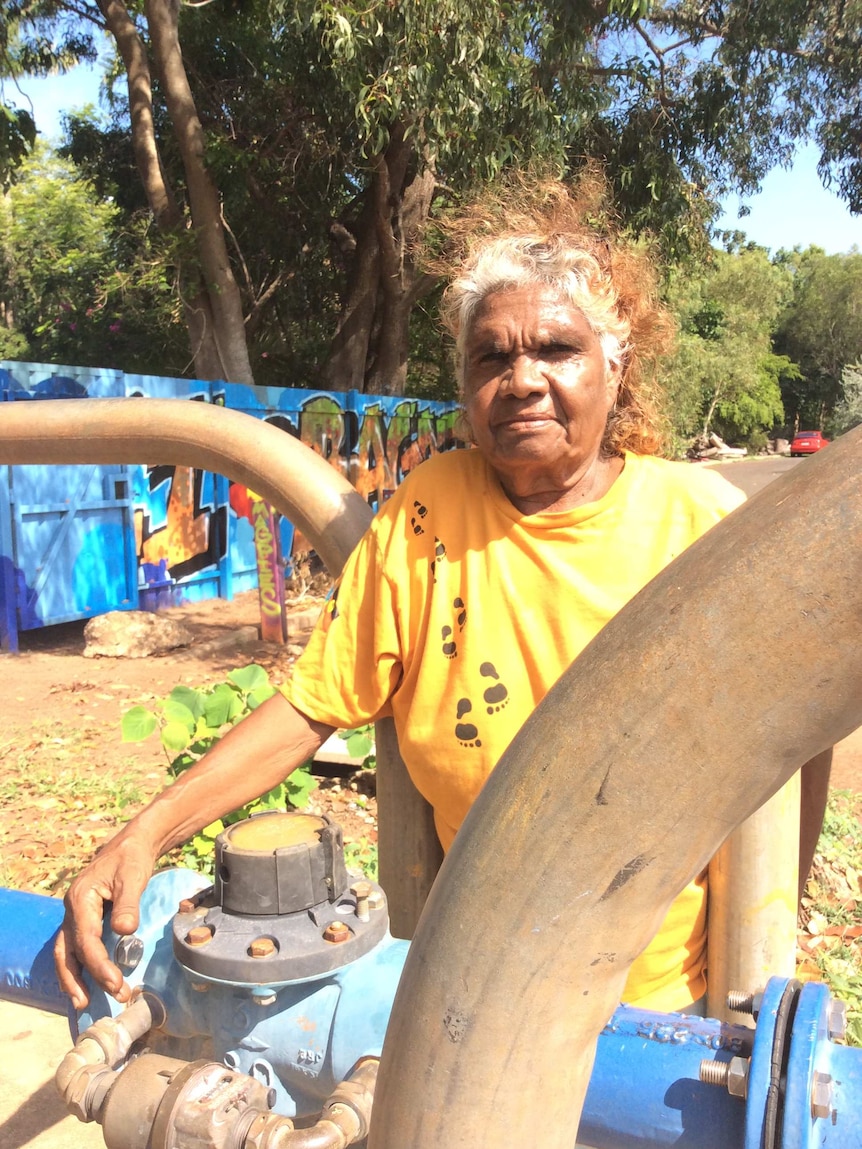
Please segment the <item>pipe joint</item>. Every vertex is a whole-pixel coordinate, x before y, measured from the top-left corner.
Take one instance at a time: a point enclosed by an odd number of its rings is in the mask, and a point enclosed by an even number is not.
[[[116,1017],[105,1017],[96,1021],[79,1036],[73,1048],[63,1058],[55,1074],[55,1084],[67,1108],[84,1123],[94,1120],[106,1093],[107,1074],[113,1079],[111,1071],[124,1063],[133,1045],[151,1030],[155,1014],[163,1020],[164,1010],[155,1009],[158,999],[142,994]],[[104,1087],[96,1095],[91,1087],[97,1079]]]
[[[99,1119],[101,1108],[108,1091],[116,1078],[116,1072],[105,1065],[86,1065],[78,1069],[71,1079],[63,1096],[64,1101],[71,1114],[84,1124]]]
[[[379,1064],[379,1058],[367,1058],[360,1061],[348,1077],[337,1086],[324,1105],[320,1118],[313,1127],[298,1130],[289,1118],[273,1114],[258,1114],[251,1123],[241,1141],[241,1149],[344,1149],[364,1139],[368,1133]]]
[[[346,1144],[365,1138],[368,1134],[379,1066],[379,1058],[368,1058],[361,1061],[346,1079],[339,1084],[325,1104],[322,1115],[346,1130],[348,1126],[355,1123],[356,1129],[351,1138]],[[352,1114],[352,1119],[347,1115]]]

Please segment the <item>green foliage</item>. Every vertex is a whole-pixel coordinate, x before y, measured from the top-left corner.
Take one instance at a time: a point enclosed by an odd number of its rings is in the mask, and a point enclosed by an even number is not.
[[[73,170],[40,145],[19,169],[18,180],[0,201],[0,295],[32,357],[61,357],[69,334],[76,338],[79,319],[90,315],[98,299],[98,285],[108,255],[109,235],[116,213],[111,204],[98,202],[88,182],[78,179]]]
[[[0,104],[0,190],[5,192],[9,187],[18,169],[34,146],[36,138],[36,129],[35,122],[28,111]]]
[[[862,359],[862,253],[855,249],[844,255],[828,255],[821,249],[810,246],[806,251],[780,252],[779,259],[792,277],[792,295],[780,319],[775,335],[775,349],[799,364],[800,376],[783,384],[782,391],[788,422],[804,429],[822,428],[841,399],[844,369]]]
[[[829,435],[834,437],[843,433],[862,423],[862,362],[846,367],[842,375],[842,396],[835,408],[830,419],[826,424]]]
[[[96,57],[92,37],[79,20],[58,18],[59,5],[51,0],[5,0],[0,28],[0,191],[6,191],[17,177],[18,170],[32,151],[36,142],[37,126],[30,111],[17,106],[22,100],[15,80],[26,74],[44,75],[68,68],[78,62]]]
[[[367,838],[362,838],[357,842],[345,843],[344,850],[345,863],[349,871],[361,871],[368,878],[376,882],[379,878],[378,859],[378,848],[376,843],[371,843]]]
[[[813,136],[821,149],[821,169],[851,206],[862,206],[862,167],[858,147],[858,110],[862,85],[862,9],[843,0],[736,0],[705,6],[698,0],[614,0],[610,3],[439,0],[368,0],[247,0],[242,4],[183,5],[178,10],[183,59],[205,135],[205,170],[217,184],[235,277],[243,294],[245,329],[257,383],[343,384],[341,330],[350,330],[350,385],[367,386],[400,374],[410,341],[412,394],[444,394],[452,379],[430,311],[419,308],[435,287],[411,262],[411,239],[430,215],[449,210],[515,163],[575,172],[586,158],[598,159],[609,173],[622,220],[634,233],[656,232],[662,252],[673,261],[707,255],[706,238],[717,198],[729,190],[754,191],[769,167],[789,161],[796,141]],[[124,369],[182,374],[180,297],[190,298],[179,269],[199,266],[187,217],[171,242],[158,242],[142,221],[120,63],[114,59],[107,78],[115,115],[107,124],[81,118],[69,125],[68,153],[89,177],[101,203],[110,196],[122,219],[113,229],[117,264],[98,299],[44,332],[43,352],[85,363],[98,345]],[[66,65],[94,51],[90,29],[105,23],[96,0],[12,0],[0,39],[0,76]],[[775,407],[767,379],[760,379],[760,397],[742,408],[732,395],[756,392],[757,366],[750,360],[716,409],[724,427],[745,435]],[[154,80],[153,121],[159,164],[183,211],[191,181],[181,162],[165,105],[163,81]],[[726,330],[707,298],[684,333],[708,343]],[[0,125],[0,171],[22,158],[22,120]],[[151,53],[145,12],[129,4],[143,51]],[[807,385],[821,387],[790,345],[774,349],[801,364]],[[858,350],[839,365],[824,411],[839,398],[840,368],[858,358]],[[703,406],[703,396],[685,396],[683,422]],[[434,181],[430,197],[411,196],[426,175]],[[377,378],[385,337],[395,346]],[[798,413],[784,391],[789,418]]]
[[[7,322],[0,327],[0,357],[110,367],[165,373],[170,364],[171,331],[185,337],[178,315],[171,318],[178,302],[161,260],[155,259],[146,222],[142,219],[124,220],[110,196],[100,196],[92,182],[81,175],[74,165],[40,144],[19,167],[16,183],[0,198],[0,299]]]
[[[667,300],[681,327],[677,348],[665,370],[675,433],[681,441],[716,430],[727,441],[757,446],[764,434],[783,419],[780,379],[793,374],[794,366],[788,359],[772,355],[770,336],[791,286],[788,270],[770,263],[766,250],[755,248],[733,253],[715,251],[708,265],[678,269],[670,280]]]
[[[350,757],[363,759],[361,769],[371,770],[376,769],[376,762],[374,724],[367,724],[353,729],[339,731],[338,736],[345,741],[347,751]]]
[[[252,664],[228,673],[226,681],[207,688],[194,689],[181,685],[176,687],[152,709],[138,705],[127,711],[122,718],[123,741],[142,741],[157,731],[169,760],[168,773],[175,779],[198,761],[222,736],[276,692],[263,668]],[[305,806],[315,783],[307,762],[281,783],[260,797],[205,827],[182,848],[182,858],[185,864],[209,873],[212,869],[216,838],[226,826],[261,811]]]

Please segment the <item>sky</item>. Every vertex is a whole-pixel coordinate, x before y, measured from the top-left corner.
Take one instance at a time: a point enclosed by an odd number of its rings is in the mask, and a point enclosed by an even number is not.
[[[724,213],[717,222],[718,228],[743,230],[749,239],[775,252],[781,248],[805,247],[814,244],[824,248],[829,254],[846,253],[855,245],[862,249],[862,216],[853,217],[838,197],[823,187],[816,170],[817,149],[808,144],[799,151],[790,170],[774,169],[764,180],[760,193],[746,201],[751,213],[738,219],[739,200],[733,196],[724,205]],[[21,81],[21,88],[32,100],[37,125],[45,137],[59,136],[60,131],[60,113],[89,103],[98,104],[98,69],[79,67],[67,75]],[[19,106],[26,106],[24,99],[7,87],[7,97]]]

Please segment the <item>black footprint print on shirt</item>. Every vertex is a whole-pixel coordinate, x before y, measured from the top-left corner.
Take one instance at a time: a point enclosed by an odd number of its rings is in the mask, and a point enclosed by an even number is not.
[[[480,674],[484,677],[490,677],[497,680],[497,684],[490,687],[484,692],[483,697],[487,705],[487,712],[491,714],[502,709],[507,705],[509,700],[507,688],[499,680],[499,676],[494,666],[489,662],[485,662],[480,667]]]
[[[459,597],[453,601],[453,607],[458,611],[457,618],[457,622],[459,630],[463,630],[466,622],[467,616],[465,605],[462,599]]]
[[[431,574],[434,582],[436,582],[435,569],[438,563],[446,557],[446,550],[444,544],[435,536],[435,556],[430,565]]]
[[[445,625],[442,629],[441,636],[443,640],[442,651],[447,658],[451,659],[457,657],[457,647],[455,641],[449,639],[453,633],[452,628]]]
[[[414,532],[417,536],[424,534],[424,530],[416,518],[424,519],[428,513],[426,507],[418,501],[414,501],[413,505],[416,511],[416,516],[411,517],[411,525]]]
[[[459,720],[455,728],[455,734],[461,744],[467,747],[481,747],[482,743],[478,736],[479,730],[471,723],[461,723],[461,719],[472,710],[472,704],[467,698],[461,698],[457,705],[457,716]]]

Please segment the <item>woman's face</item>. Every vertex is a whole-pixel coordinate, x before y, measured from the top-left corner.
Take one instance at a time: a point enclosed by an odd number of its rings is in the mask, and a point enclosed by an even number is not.
[[[551,478],[552,483],[568,484],[586,474],[598,458],[608,415],[616,397],[618,379],[607,367],[600,343],[583,314],[552,289],[534,284],[488,295],[477,308],[465,345],[465,408],[476,443],[508,489],[507,480]]]

